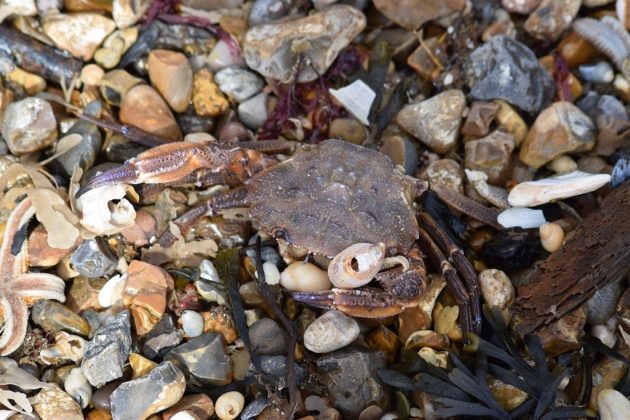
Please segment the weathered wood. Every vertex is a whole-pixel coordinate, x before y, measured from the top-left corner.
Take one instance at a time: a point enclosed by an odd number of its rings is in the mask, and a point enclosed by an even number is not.
[[[0,51],[12,57],[16,64],[23,69],[29,72],[34,73],[53,83],[60,84],[63,77],[67,86],[73,78],[81,72],[82,62],[73,57],[20,32],[4,26],[0,26]]]
[[[515,303],[509,309],[514,315],[514,329],[521,334],[527,334],[553,322],[582,305],[598,290],[626,273],[630,267],[630,180],[609,193],[599,208],[587,217],[576,229],[575,236],[558,251],[550,256],[542,263],[535,281],[518,289]]]

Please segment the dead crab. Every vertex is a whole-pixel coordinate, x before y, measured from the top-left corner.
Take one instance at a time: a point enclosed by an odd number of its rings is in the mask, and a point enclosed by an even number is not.
[[[355,243],[384,243],[387,255],[405,255],[409,262],[409,270],[398,267],[378,273],[375,278],[383,289],[365,286],[357,289],[334,289],[322,292],[290,292],[294,299],[317,307],[336,308],[355,316],[378,317],[393,315],[417,304],[424,290],[426,274],[420,249],[428,256],[434,266],[440,269],[460,306],[463,331],[478,331],[480,324],[479,293],[474,269],[462,252],[427,213],[418,212],[414,205],[414,199],[428,189],[425,182],[401,175],[387,157],[378,152],[340,140],[331,139],[314,146],[305,146],[288,159],[279,163],[262,153],[217,143],[200,144],[180,142],[158,146],[131,159],[123,165],[90,179],[77,195],[96,187],[117,183],[226,182],[230,173],[245,179],[242,186],[227,191],[189,210],[173,221],[184,232],[202,217],[230,207],[248,207],[253,224],[274,237],[312,253],[332,257]],[[453,206],[489,223],[496,224],[493,213],[488,209],[454,193],[438,189],[438,195]],[[171,240],[169,231],[159,241],[166,247]]]

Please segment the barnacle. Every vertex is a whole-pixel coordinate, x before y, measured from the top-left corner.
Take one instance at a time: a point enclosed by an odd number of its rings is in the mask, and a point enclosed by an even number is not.
[[[574,30],[581,36],[589,41],[599,50],[610,58],[618,69],[622,72],[625,77],[630,77],[630,36],[618,20],[608,16],[598,20],[591,18],[585,18],[576,20],[573,26]]]
[[[381,243],[375,245],[368,243],[357,243],[349,247],[342,251],[334,257],[328,268],[328,273],[330,280],[336,288],[351,289],[360,287],[369,283],[379,271],[381,267],[385,253],[385,245]]]

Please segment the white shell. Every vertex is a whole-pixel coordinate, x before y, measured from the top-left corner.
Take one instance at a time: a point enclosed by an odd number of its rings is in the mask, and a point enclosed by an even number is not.
[[[355,82],[340,89],[329,89],[330,94],[339,102],[343,105],[343,107],[362,123],[367,126],[369,126],[368,116],[373,102],[377,94],[366,84],[362,80],[358,79]]]
[[[65,378],[64,383],[64,388],[69,395],[78,402],[81,408],[86,408],[90,402],[92,395],[92,387],[88,382],[81,369],[78,367],[72,369]]]
[[[215,413],[220,420],[231,420],[239,416],[243,409],[244,405],[244,396],[240,392],[234,391],[230,391],[220,396],[215,403]]]
[[[79,363],[82,359],[84,355],[86,345],[86,341],[81,337],[69,334],[65,332],[60,332],[55,337],[55,344],[51,347],[40,350],[39,360],[46,365],[56,364],[62,361],[71,360],[75,363]]]
[[[129,189],[123,184],[116,184],[95,188],[87,192],[77,199],[77,207],[81,210],[82,214],[81,225],[90,231],[98,235],[113,235],[121,231],[134,225],[136,213],[129,201],[123,198]],[[121,200],[116,204],[112,203],[113,200]]]
[[[526,208],[514,207],[515,208],[510,208],[503,211],[498,215],[497,220],[500,225],[506,228],[516,227],[520,227],[524,229],[537,228],[546,223],[543,211]]]
[[[563,229],[559,225],[555,223],[547,223],[539,227],[539,234],[542,246],[547,251],[551,253],[555,252],[560,249],[563,243],[565,236]]]
[[[215,266],[210,260],[203,260],[200,265],[200,276],[201,278],[215,282],[220,282],[219,276]]]
[[[126,283],[127,275],[115,275],[108,280],[99,292],[98,297],[98,301],[101,306],[105,308],[108,308],[112,306],[117,302],[122,300],[122,295],[125,284]]]
[[[186,334],[188,336],[192,338],[200,336],[204,331],[204,320],[202,316],[197,312],[190,310],[185,310],[181,316],[182,328]]]
[[[549,178],[526,182],[519,184],[513,188],[508,197],[508,201],[511,206],[520,207],[531,207],[547,203],[555,200],[559,200],[594,191],[607,184],[610,180],[611,176],[607,174],[591,174],[579,171],[571,172],[571,173]]]
[[[328,268],[328,276],[333,285],[338,288],[351,289],[360,287],[369,283],[380,270],[382,265],[385,254],[385,246],[381,243],[375,245],[370,243],[358,243],[349,247],[342,251],[334,257]],[[354,262],[357,268],[352,267]]]

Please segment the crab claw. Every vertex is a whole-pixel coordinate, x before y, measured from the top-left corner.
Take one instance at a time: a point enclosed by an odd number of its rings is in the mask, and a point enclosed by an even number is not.
[[[136,170],[129,164],[125,163],[124,165],[111,169],[88,180],[85,185],[78,190],[75,197],[78,198],[85,193],[95,188],[121,183],[125,183],[132,184],[136,182],[138,177]]]
[[[382,289],[371,287],[364,287],[357,289],[344,289],[334,288],[330,290],[321,292],[287,292],[295,301],[317,307],[329,309],[336,309],[352,316],[368,318],[379,318],[400,314],[404,309],[416,306],[420,301],[425,288],[426,280],[426,271],[418,247],[413,247],[407,257],[411,266],[407,271],[399,267],[379,273],[375,276],[375,280],[381,285]]]

